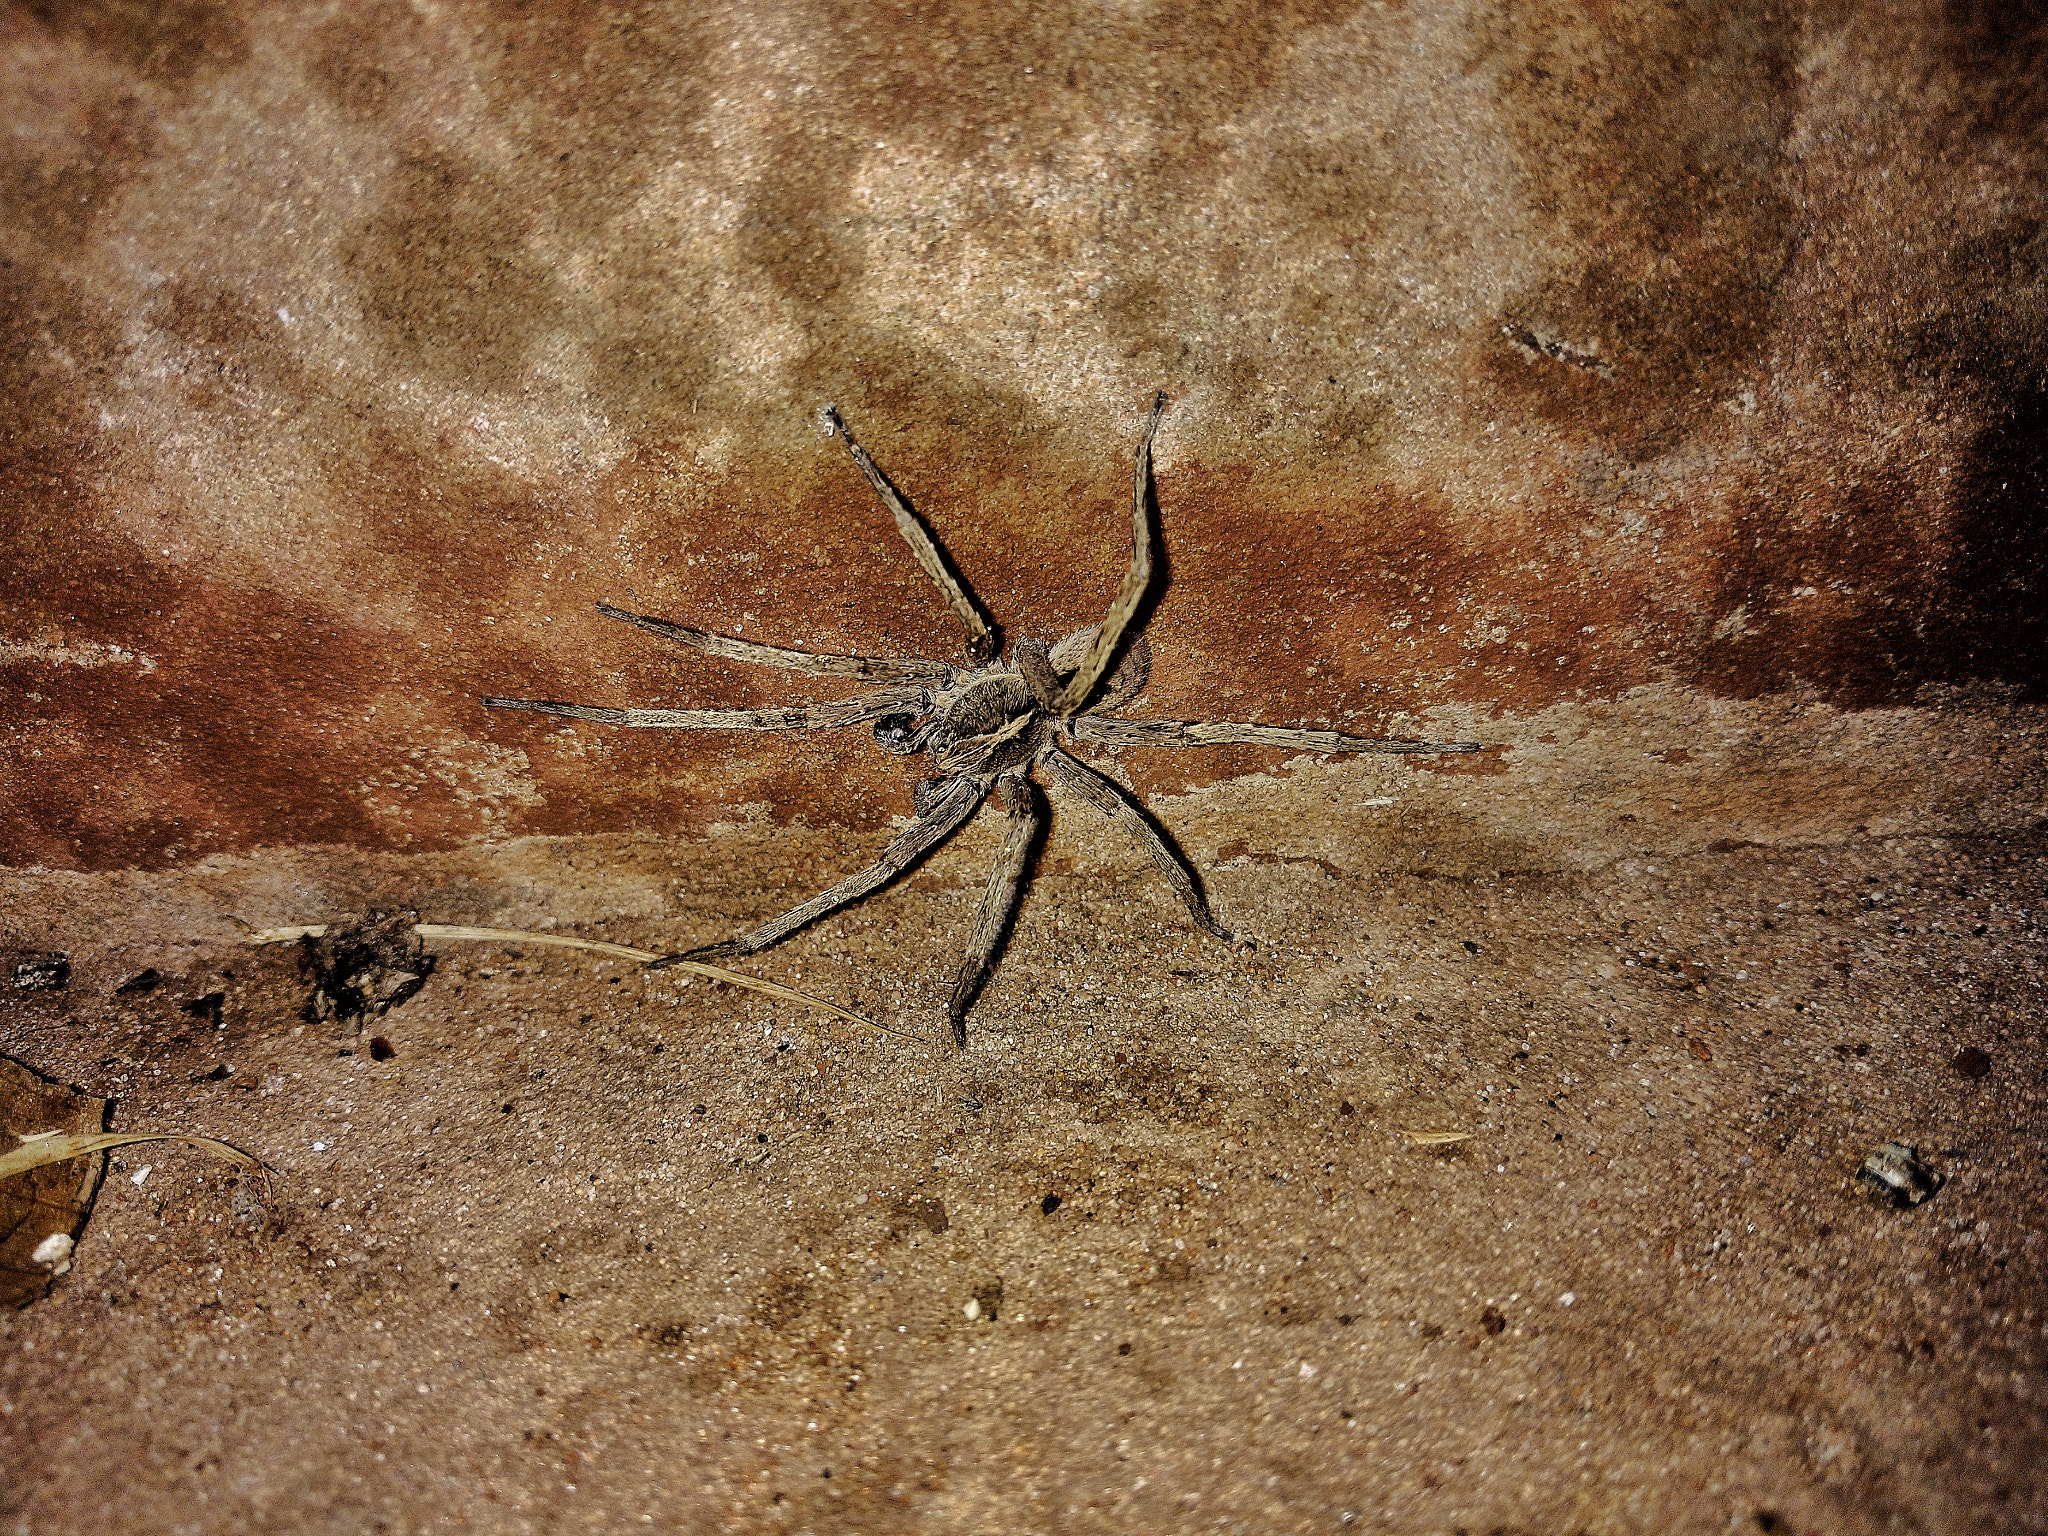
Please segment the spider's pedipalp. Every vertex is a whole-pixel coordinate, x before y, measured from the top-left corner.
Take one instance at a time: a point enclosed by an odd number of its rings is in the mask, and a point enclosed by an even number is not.
[[[885,848],[878,861],[738,939],[725,941],[720,954],[753,954],[774,945],[819,918],[881,888],[945,840],[972,816],[987,793],[986,786],[972,777],[955,778],[919,817]],[[663,958],[669,960],[699,958],[705,951],[701,950]]]
[[[1198,746],[1228,744],[1250,744],[1319,752],[1344,752],[1411,755],[1483,751],[1480,743],[1442,743],[1401,739],[1359,737],[1332,731],[1267,726],[1227,722],[1201,722],[1113,719],[1090,715],[1071,722],[1074,738],[1114,746]]]
[[[528,711],[633,728],[700,730],[796,730],[840,727],[928,707],[929,697],[923,689],[890,689],[821,704],[767,709],[683,711],[590,706],[558,701],[516,699],[486,696],[481,699],[485,707]]]
[[[1061,680],[1050,657],[1049,649],[1043,641],[1023,639],[1012,647],[1011,658],[1041,708],[1050,712],[1058,698],[1061,688]]]
[[[741,640],[638,614],[601,602],[594,605],[600,614],[623,621],[703,653],[752,664],[771,666],[814,676],[838,676],[884,680],[921,680],[945,684],[954,670],[944,663],[912,658],[888,658],[810,653]]]
[[[1050,821],[1044,797],[1035,785],[1020,775],[1007,775],[997,780],[996,791],[1010,820],[1005,838],[989,878],[970,941],[947,1009],[956,1047],[964,1049],[966,1042],[964,1016],[987,980],[997,950],[1017,911],[1033,849]]]
[[[978,665],[988,661],[995,655],[996,639],[992,623],[956,572],[930,529],[922,522],[856,439],[835,406],[826,405],[820,415],[830,429],[843,437],[854,461],[892,514],[900,535],[962,624],[966,634],[965,647],[969,659]]]
[[[1064,719],[1080,712],[1108,667],[1149,586],[1153,570],[1153,544],[1147,500],[1150,487],[1153,439],[1168,398],[1164,389],[1157,394],[1141,436],[1134,469],[1132,529],[1133,550],[1131,563],[1119,590],[1084,660],[1064,687],[1050,712]]]
[[[1234,936],[1220,925],[1212,915],[1191,865],[1147,814],[1119,785],[1055,746],[1048,747],[1038,759],[1062,782],[1096,807],[1104,816],[1126,828],[1145,850],[1188,909],[1197,926],[1219,938],[1229,940]]]

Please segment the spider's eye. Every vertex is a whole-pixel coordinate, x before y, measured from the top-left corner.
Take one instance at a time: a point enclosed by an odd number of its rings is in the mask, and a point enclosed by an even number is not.
[[[874,739],[884,750],[900,755],[910,755],[918,751],[922,733],[918,730],[915,718],[908,714],[892,714],[877,719],[873,728]]]

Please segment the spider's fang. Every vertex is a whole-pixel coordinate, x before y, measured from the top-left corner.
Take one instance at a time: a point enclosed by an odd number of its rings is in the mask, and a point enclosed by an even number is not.
[[[914,717],[906,713],[884,715],[875,721],[873,728],[874,739],[884,750],[897,755],[912,755],[921,750],[926,731],[918,727]]]

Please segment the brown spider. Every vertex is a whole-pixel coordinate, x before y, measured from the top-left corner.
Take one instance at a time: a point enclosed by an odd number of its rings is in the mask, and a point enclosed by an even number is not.
[[[747,934],[654,961],[650,967],[763,951],[828,913],[870,895],[945,841],[995,792],[1010,821],[947,1009],[956,1046],[965,1047],[964,1016],[981,989],[1019,903],[1034,848],[1049,821],[1044,797],[1028,775],[1036,765],[1133,835],[1181,899],[1197,925],[1219,938],[1232,938],[1214,919],[1188,860],[1128,791],[1065,751],[1065,743],[1186,746],[1240,743],[1306,750],[1411,754],[1477,751],[1480,744],[1365,738],[1335,732],[1249,724],[1117,719],[1100,714],[1135,699],[1149,678],[1150,649],[1142,635],[1127,634],[1152,580],[1154,543],[1148,506],[1153,439],[1168,397],[1162,391],[1154,401],[1135,456],[1131,565],[1103,622],[1048,645],[1022,639],[999,661],[994,628],[924,525],[829,406],[821,413],[827,435],[842,434],[853,458],[894,516],[899,533],[965,627],[968,669],[937,661],[810,654],[718,635],[599,604],[597,610],[705,653],[816,676],[849,677],[892,684],[838,701],[783,709],[685,711],[599,707],[484,696],[487,707],[531,711],[629,727],[677,729],[798,730],[872,722],[876,743],[896,755],[930,754],[934,772],[914,785],[915,820],[869,866]]]

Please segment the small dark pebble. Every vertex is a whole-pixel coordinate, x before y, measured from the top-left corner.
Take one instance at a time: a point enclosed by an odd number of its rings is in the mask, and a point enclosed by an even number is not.
[[[381,1062],[392,1059],[397,1053],[388,1038],[380,1035],[371,1038],[369,1051],[373,1060]]]
[[[1043,1214],[1049,1216],[1055,1213],[1060,1207],[1062,1203],[1061,1197],[1054,1193],[1047,1193],[1041,1202],[1041,1210]]]
[[[218,1026],[222,1020],[225,1000],[225,992],[212,992],[182,1004],[180,1010],[189,1015],[206,1019]]]
[[[1991,1071],[1991,1059],[1987,1053],[1976,1047],[1967,1047],[1956,1053],[1950,1064],[1953,1071],[1966,1079],[1981,1079]]]
[[[1505,1330],[1506,1321],[1503,1315],[1493,1306],[1488,1306],[1483,1311],[1480,1318],[1481,1326],[1487,1334],[1497,1336]]]

